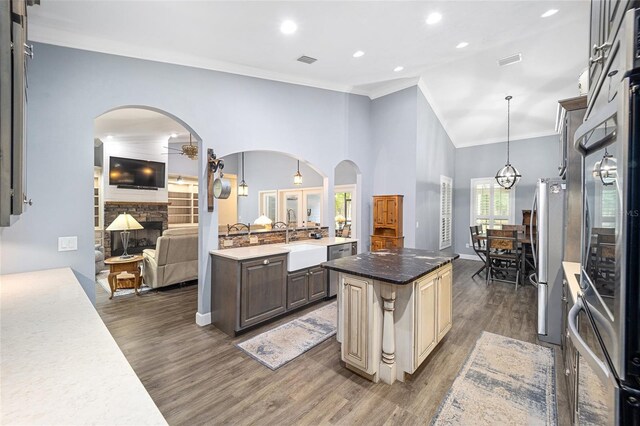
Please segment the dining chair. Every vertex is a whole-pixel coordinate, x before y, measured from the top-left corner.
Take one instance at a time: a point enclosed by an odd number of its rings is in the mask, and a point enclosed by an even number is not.
[[[475,272],[472,276],[472,278],[477,275],[481,273],[486,267],[486,262],[485,253],[486,255],[485,241],[479,238],[481,231],[480,226],[470,226],[471,239],[473,245],[473,249],[477,255],[483,263],[482,267]]]
[[[517,290],[520,278],[521,264],[521,252],[518,246],[518,230],[495,230],[487,229],[486,258],[486,283],[489,284],[490,279],[496,281],[511,282],[515,284],[515,289]],[[509,273],[515,273],[515,281],[511,281],[506,279]]]
[[[531,269],[535,269],[533,258],[532,248],[529,241],[526,236],[527,230],[527,225],[518,225],[506,224],[502,226],[502,230],[511,231],[517,231],[518,235],[518,244],[522,251],[521,256],[521,274],[526,276],[527,270],[527,259],[529,259],[528,263]]]

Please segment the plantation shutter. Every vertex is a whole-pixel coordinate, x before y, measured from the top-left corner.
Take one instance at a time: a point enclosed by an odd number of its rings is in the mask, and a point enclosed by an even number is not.
[[[452,242],[452,179],[449,177],[440,175],[440,229],[439,248],[442,249],[452,246]]]

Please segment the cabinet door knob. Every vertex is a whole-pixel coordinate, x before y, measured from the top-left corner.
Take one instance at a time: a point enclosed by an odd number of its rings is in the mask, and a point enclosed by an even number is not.
[[[269,259],[265,259],[263,262],[264,265],[268,265],[270,263]]]
[[[313,272],[309,272],[309,275],[313,275]]]

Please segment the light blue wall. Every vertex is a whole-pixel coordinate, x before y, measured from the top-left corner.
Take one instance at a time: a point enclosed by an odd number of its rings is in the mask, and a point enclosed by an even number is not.
[[[167,161],[167,170],[169,174],[174,174],[194,177],[198,176],[198,161],[189,159],[187,156],[176,154],[169,154]],[[183,143],[172,143],[168,146],[177,149],[181,149]],[[168,150],[171,152],[178,152],[173,150]]]
[[[493,177],[506,162],[506,142],[457,149],[455,164],[454,195],[455,251],[464,254],[474,254],[472,249],[466,247],[470,239],[469,227],[471,214],[470,207],[470,179],[475,178]],[[511,162],[518,170],[523,177],[515,188],[516,197],[515,204],[515,219],[516,225],[522,223],[522,209],[531,209],[537,179],[543,177],[557,177],[559,160],[559,136],[548,136],[544,137],[514,141],[510,145],[510,156]]]
[[[363,126],[368,125],[369,99],[360,96],[206,70],[103,54],[41,44],[36,44],[37,55],[29,65],[29,84],[27,170],[28,191],[35,204],[11,226],[0,231],[1,273],[9,273],[69,266],[74,270],[90,299],[95,300],[92,208],[93,140],[94,118],[107,111],[122,106],[152,106],[173,115],[202,142],[202,152],[212,147],[219,156],[258,149],[285,152],[304,160],[312,160],[315,167],[328,177],[326,181],[332,199],[334,167],[346,157],[360,166],[363,176],[370,177],[373,171],[367,131],[349,140]],[[210,313],[210,272],[208,251],[217,247],[217,212],[206,213],[206,186],[200,185],[199,267],[198,313]],[[57,237],[78,235],[78,251],[57,252]],[[200,155],[199,177],[204,181],[206,156]]]
[[[404,195],[403,212],[405,247],[415,247],[416,160],[417,122],[417,87],[411,87],[377,99],[372,101],[371,114],[371,122],[375,171],[373,178],[373,189],[375,195],[384,195],[399,194]]]
[[[419,225],[416,229],[416,247],[421,248],[439,250],[440,213],[440,176],[443,175],[454,179],[456,150],[450,138],[421,91],[418,89],[417,104],[417,134],[416,165],[416,220]],[[455,229],[452,230],[455,239]]]

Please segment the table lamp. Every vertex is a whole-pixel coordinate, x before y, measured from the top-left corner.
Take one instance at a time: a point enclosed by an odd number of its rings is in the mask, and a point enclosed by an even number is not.
[[[271,219],[264,215],[259,216],[254,222],[255,225],[259,225],[264,226],[267,230],[271,229],[272,221]]]
[[[129,230],[137,230],[144,229],[131,215],[126,213],[122,213],[105,229],[108,231],[122,231],[120,234],[124,250],[123,254],[119,258],[124,259],[132,258],[134,256],[128,254],[127,251],[129,236]]]

